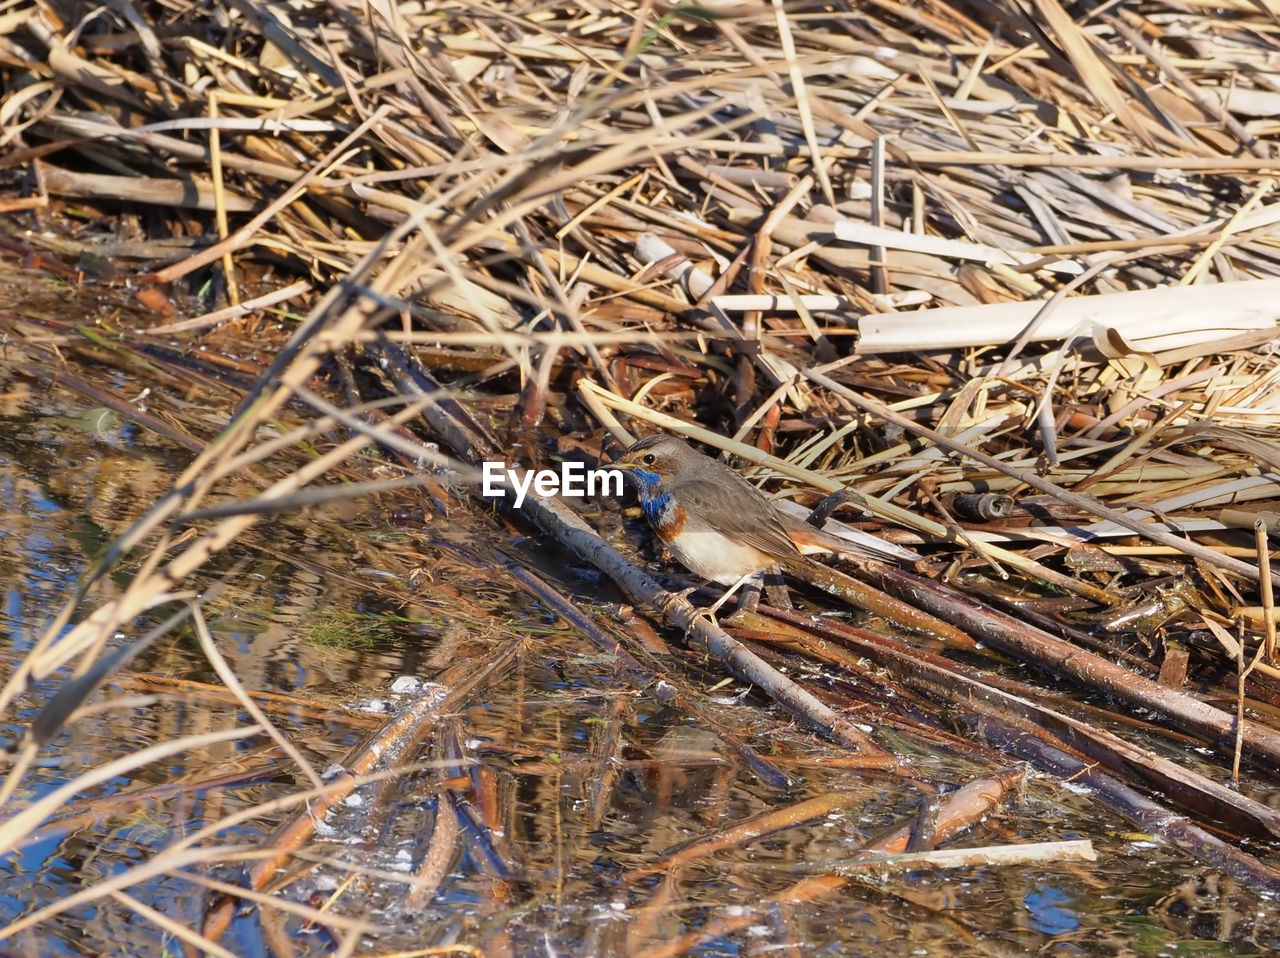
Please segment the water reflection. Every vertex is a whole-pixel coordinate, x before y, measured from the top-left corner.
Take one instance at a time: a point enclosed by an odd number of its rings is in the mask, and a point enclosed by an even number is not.
[[[422,520],[396,523],[369,504],[345,504],[272,519],[214,561],[195,585],[203,590],[230,576],[206,612],[215,645],[275,724],[317,771],[349,762],[387,714],[398,714],[448,676],[480,671],[500,651],[510,656],[476,691],[434,719],[391,782],[364,786],[319,818],[316,836],[281,881],[287,899],[317,903],[339,888],[340,909],[378,922],[378,950],[469,940],[496,954],[816,954],[1153,953],[1196,945],[1264,951],[1280,946],[1273,905],[1165,845],[1134,848],[1125,822],[1086,796],[1038,779],[992,811],[965,843],[1009,844],[1079,833],[1097,843],[1098,863],[834,879],[822,865],[849,860],[884,834],[923,818],[929,803],[993,769],[920,737],[920,728],[870,695],[856,716],[884,743],[911,749],[903,771],[849,767],[849,756],[770,707],[701,656],[654,637],[647,662],[671,689],[636,676],[503,577],[486,544],[525,551],[557,586],[587,605],[601,599],[599,620],[622,640],[643,627],[617,609],[610,589],[531,537],[513,537],[487,515],[458,503],[446,517],[424,507]],[[0,569],[8,585],[1,624],[11,661],[29,648],[94,556],[156,497],[188,456],[136,431],[86,431],[78,401],[55,391],[9,407],[0,425]],[[263,735],[206,745],[120,775],[72,799],[0,865],[2,924],[137,864],[210,822],[308,787],[308,778]],[[217,677],[188,627],[146,651],[94,699],[100,708],[62,731],[16,794],[27,803],[104,762],[197,732],[248,726],[252,720]],[[49,955],[114,950],[159,954],[161,935],[117,901],[71,910],[17,943]],[[129,893],[196,929],[216,907],[217,896],[175,872],[147,877]],[[229,827],[217,841],[261,848],[278,825],[308,810],[281,806]],[[33,687],[4,725],[14,741],[64,675]],[[260,913],[246,909],[223,941],[248,953],[262,937]],[[828,810],[779,825],[770,817],[823,796],[836,796]],[[92,600],[112,599],[137,567],[125,561]],[[299,954],[326,954],[331,940],[314,934],[296,939]],[[241,882],[246,867],[228,863],[199,873]],[[392,690],[400,676],[414,676],[420,687]],[[143,615],[138,633],[166,613]]]

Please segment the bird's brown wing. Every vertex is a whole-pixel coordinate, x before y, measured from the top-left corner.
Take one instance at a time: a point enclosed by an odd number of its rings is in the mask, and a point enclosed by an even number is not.
[[[885,543],[883,547],[877,546],[874,538],[870,541],[855,540],[828,533],[790,514],[780,513],[780,519],[792,540],[803,554],[809,555],[816,551],[898,562],[911,556],[911,552]]]
[[[671,488],[672,495],[689,517],[686,521],[698,521],[712,526],[721,533],[758,549],[781,560],[799,559],[802,555],[789,536],[770,502],[750,483],[726,467],[723,474],[718,474],[714,479],[700,478],[679,483]]]

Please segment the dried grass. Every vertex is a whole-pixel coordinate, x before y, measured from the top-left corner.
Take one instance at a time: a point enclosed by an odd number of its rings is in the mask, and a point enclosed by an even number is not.
[[[106,7],[17,2],[0,11],[2,166],[27,173],[33,195],[8,206],[53,219],[69,202],[154,204],[175,231],[216,231],[189,253],[153,237],[128,252],[146,282],[166,285],[220,266],[231,280],[269,259],[311,308],[235,418],[109,557],[140,556],[141,568],[123,595],[87,614],[71,604],[0,692],[1,712],[32,682],[74,661],[89,663],[144,610],[184,599],[174,590],[266,513],[301,503],[300,492],[374,440],[413,459],[431,455],[398,429],[425,412],[467,468],[484,450],[454,393],[397,380],[401,409],[373,428],[309,387],[326,360],[349,366],[381,346],[478,360],[479,378],[520,385],[523,424],[542,422],[550,395],[582,375],[573,396],[621,434],[616,414],[693,434],[698,401],[729,398],[732,412],[703,419],[745,458],[816,489],[858,488],[875,517],[913,547],[957,554],[954,575],[1050,584],[1105,606],[1138,555],[1200,585],[1184,628],[1216,636],[1232,669],[1264,632],[1242,610],[1262,605],[1274,639],[1270,596],[1252,600],[1270,558],[1217,509],[1278,497],[1280,377],[1275,348],[1280,246],[1274,239],[1279,25],[1259,3],[1109,5],[1082,20],[1056,0],[906,6],[885,0],[848,11],[809,5],[504,4],[148,5],[123,2]],[[300,441],[340,430],[349,436],[229,515],[207,504],[220,483]],[[121,332],[131,346],[197,334],[275,303],[237,290],[218,313]],[[1029,503],[1009,520],[982,524],[949,513],[950,495],[1005,490]],[[258,430],[292,400],[316,410],[310,427],[266,441]],[[26,747],[9,786],[96,683],[85,683]],[[120,247],[27,235],[65,259]],[[1248,692],[1274,700],[1277,661],[1258,659]],[[4,848],[49,811],[33,804],[7,821]],[[1073,568],[1087,541],[1110,553],[1105,573]],[[199,531],[182,553],[167,552],[182,525]]]

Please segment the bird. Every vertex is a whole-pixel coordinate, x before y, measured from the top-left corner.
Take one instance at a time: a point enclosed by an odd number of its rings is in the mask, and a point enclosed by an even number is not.
[[[641,439],[627,448],[610,465],[630,475],[637,487],[642,510],[660,540],[677,560],[698,577],[730,588],[712,608],[712,614],[741,586],[763,572],[799,567],[811,561],[805,557],[817,553],[846,553],[871,558],[897,558],[899,553],[886,543],[882,550],[831,535],[785,512],[747,480],[725,464],[699,452],[678,438],[661,433]]]

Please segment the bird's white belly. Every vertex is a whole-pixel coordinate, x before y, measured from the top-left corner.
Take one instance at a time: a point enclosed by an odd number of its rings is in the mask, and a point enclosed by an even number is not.
[[[747,573],[761,570],[772,564],[767,556],[751,546],[735,540],[708,527],[687,522],[677,539],[666,543],[668,549],[680,562],[696,575],[722,585],[734,585]]]

